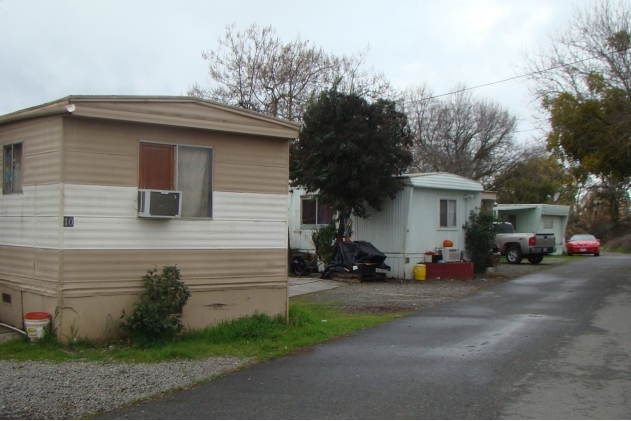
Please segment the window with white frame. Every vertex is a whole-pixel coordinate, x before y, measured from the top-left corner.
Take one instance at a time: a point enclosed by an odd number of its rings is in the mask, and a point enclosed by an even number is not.
[[[544,216],[542,217],[543,221],[543,228],[546,229],[553,229],[554,225],[553,222],[553,218],[549,216]]]
[[[440,228],[456,228],[456,199],[440,199]]]
[[[15,143],[17,144],[4,145],[3,150],[3,194],[14,193],[22,193],[22,167],[23,145],[22,143]]]
[[[319,203],[317,199],[308,196],[306,197],[301,197],[301,225],[320,225],[331,224],[333,213],[331,205],[327,204]]]
[[[174,145],[142,142],[140,146],[139,183],[139,189],[173,190],[182,191],[181,216],[191,218],[212,218],[212,196],[213,148],[181,145]]]

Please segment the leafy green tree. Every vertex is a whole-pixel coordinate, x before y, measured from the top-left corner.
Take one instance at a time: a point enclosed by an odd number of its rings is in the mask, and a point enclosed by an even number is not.
[[[497,191],[497,202],[504,204],[535,203],[552,203],[556,193],[560,193],[559,200],[555,203],[560,204],[572,205],[577,191],[575,179],[552,155],[547,157],[537,157],[515,164],[509,169],[496,177],[490,189]]]
[[[411,162],[411,136],[406,115],[396,110],[394,101],[378,100],[371,103],[358,95],[339,92],[335,86],[311,98],[303,117],[304,122],[299,138],[292,146],[290,169],[290,178],[295,185],[299,185],[316,194],[321,202],[330,203],[335,211],[342,216],[353,214],[360,217],[367,217],[367,205],[379,211],[385,196],[393,199],[402,187],[402,181],[394,176],[402,174]],[[343,216],[339,220],[338,237],[343,236],[344,222]]]
[[[553,150],[574,168],[597,176],[621,180],[631,177],[631,97],[622,90],[617,88],[595,89],[590,98],[581,98],[566,92],[559,94],[547,103],[550,115],[551,131],[548,137],[548,147]]]
[[[578,8],[566,26],[551,38],[549,45],[527,60],[527,67],[532,83],[533,93],[540,102],[543,115],[549,124],[548,148],[572,170],[575,177],[583,183],[592,191],[607,200],[599,200],[607,209],[614,228],[619,227],[626,210],[621,211],[628,196],[631,174],[631,10],[625,1],[616,2],[603,0]]]

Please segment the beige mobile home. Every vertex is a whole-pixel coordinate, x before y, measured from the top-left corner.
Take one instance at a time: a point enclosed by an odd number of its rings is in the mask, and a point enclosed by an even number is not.
[[[109,318],[117,320],[123,309],[129,311],[142,289],[140,279],[148,269],[176,264],[193,295],[183,310],[183,323],[194,328],[257,312],[273,315],[287,313],[287,228],[289,140],[298,137],[299,125],[229,106],[188,97],[72,96],[0,117],[0,143],[3,149],[3,191],[0,197],[0,322],[22,327],[22,314],[38,310],[56,314],[55,322],[60,334],[68,334],[72,326],[83,336],[98,338]]]

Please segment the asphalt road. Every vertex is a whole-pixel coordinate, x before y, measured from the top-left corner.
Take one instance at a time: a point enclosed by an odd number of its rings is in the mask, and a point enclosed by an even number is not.
[[[170,396],[102,415],[111,419],[246,419],[376,419],[428,419],[561,418],[618,419],[631,417],[631,255],[604,254],[597,258],[589,257],[488,288],[464,299],[452,301],[393,322],[360,332],[348,338],[317,346],[313,351],[261,364]]]

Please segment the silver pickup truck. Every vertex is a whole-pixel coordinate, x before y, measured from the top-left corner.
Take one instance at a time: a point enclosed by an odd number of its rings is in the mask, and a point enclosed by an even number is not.
[[[545,255],[556,252],[555,237],[553,233],[546,234],[524,233],[515,233],[512,224],[508,223],[495,223],[496,237],[496,243],[498,244],[499,252],[506,257],[507,262],[511,264],[519,264],[524,256],[532,264],[539,264]]]

